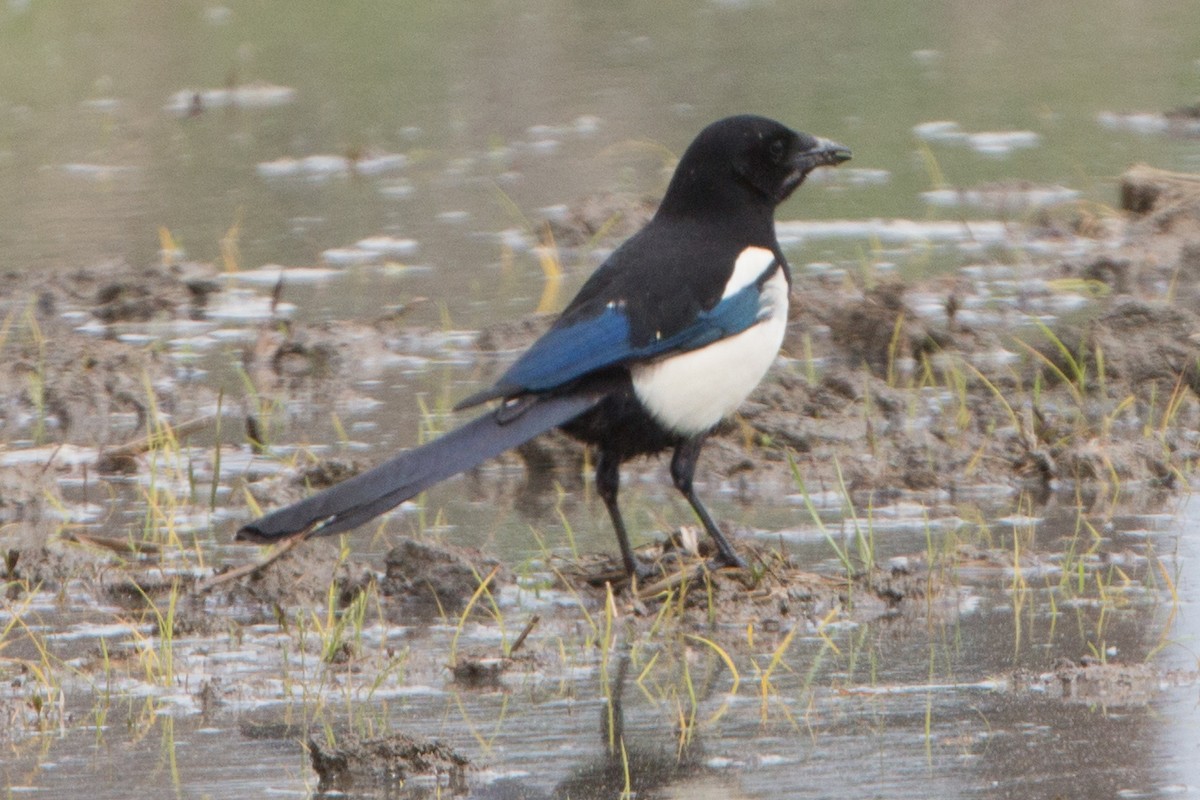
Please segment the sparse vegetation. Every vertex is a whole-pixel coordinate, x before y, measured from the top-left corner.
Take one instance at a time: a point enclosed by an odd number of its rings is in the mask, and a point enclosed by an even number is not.
[[[1116,669],[1171,649],[1180,566],[1152,535],[1129,538],[1130,519],[1166,508],[1196,479],[1199,360],[1186,335],[1192,312],[1098,291],[1083,277],[1053,283],[1048,291],[1086,293],[1094,313],[1083,324],[1008,312],[999,330],[969,323],[949,299],[945,321],[917,313],[873,261],[877,247],[835,288],[815,280],[786,348],[797,360],[777,374],[717,438],[709,457],[743,504],[725,513],[733,521],[760,513],[756,492],[795,496],[766,527],[738,538],[752,565],[744,574],[707,570],[685,506],[654,485],[627,493],[628,512],[664,573],[629,588],[606,559],[591,557],[586,520],[600,512],[586,482],[587,456],[553,440],[541,515],[511,522],[515,480],[488,471],[420,502],[356,540],[316,540],[268,552],[226,546],[226,514],[248,514],[342,477],[353,469],[317,446],[289,448],[297,395],[315,396],[355,358],[332,356],[320,376],[303,326],[266,323],[221,388],[182,389],[152,346],[85,339],[76,355],[92,365],[81,370],[47,343],[69,341],[70,332],[32,310],[10,312],[0,324],[0,390],[28,447],[48,443],[33,486],[5,488],[0,621],[0,710],[9,723],[0,742],[23,755],[79,727],[99,746],[120,731],[160,735],[163,771],[180,781],[174,754],[179,716],[263,706],[286,738],[337,749],[389,736],[396,720],[435,720],[491,760],[529,701],[600,713],[615,796],[638,792],[636,736],[623,729],[622,703],[637,700],[642,718],[671,732],[670,762],[687,765],[706,739],[743,724],[777,737],[818,737],[853,707],[868,727],[887,728],[887,706],[912,693],[928,762],[938,760],[943,693],[991,679],[979,670],[1050,675],[1062,658]],[[535,546],[508,561],[517,576],[451,544],[472,538],[473,513],[528,533]],[[454,373],[440,366],[437,386],[413,404],[415,437],[434,436],[448,425]],[[306,418],[343,454],[355,447],[353,415],[319,402]],[[388,549],[402,531],[426,549],[411,572],[366,549]],[[562,256],[548,237],[537,256],[551,286],[561,273]],[[1180,344],[1165,356],[1146,357],[1121,339]],[[325,354],[352,350],[350,328],[319,344]],[[1195,296],[1186,274],[1175,268],[1169,285],[1175,298]],[[221,252],[236,268],[239,225],[233,226]],[[74,639],[59,618],[87,617],[88,632]],[[164,265],[159,293],[173,298],[178,279]],[[981,645],[974,615],[986,615],[992,636]],[[921,668],[897,674],[897,651]],[[251,421],[245,437],[233,434],[236,413]],[[122,376],[102,387],[91,370]]]

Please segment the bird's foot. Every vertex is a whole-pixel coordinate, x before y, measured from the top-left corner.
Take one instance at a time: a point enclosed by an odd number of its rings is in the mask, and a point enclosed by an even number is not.
[[[631,564],[626,564],[627,574],[631,580],[635,580],[640,584],[644,584],[654,579],[661,577],[662,573],[660,569],[655,566],[649,565],[634,559]]]
[[[709,563],[709,569],[716,570],[725,568],[748,569],[749,566],[747,562],[735,552],[731,550],[719,552]]]

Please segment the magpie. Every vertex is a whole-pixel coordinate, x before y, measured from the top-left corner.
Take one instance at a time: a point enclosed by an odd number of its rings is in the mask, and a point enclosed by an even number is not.
[[[746,566],[695,492],[693,477],[706,436],[748,396],[777,357],[787,323],[791,275],[774,230],[774,209],[797,189],[813,169],[849,160],[848,147],[796,131],[762,116],[740,115],[716,121],[702,130],[681,157],[653,219],[602,262],[550,328],[489,387],[460,401],[456,410],[498,400],[495,408],[453,431],[294,504],[269,513],[241,528],[235,538],[257,542],[340,533],[378,516],[429,487],[556,427],[594,448],[596,488],[614,527],[626,574],[645,576],[649,569],[636,561],[618,504],[619,468],[627,460],[673,448],[669,473],[717,547],[717,566]]]

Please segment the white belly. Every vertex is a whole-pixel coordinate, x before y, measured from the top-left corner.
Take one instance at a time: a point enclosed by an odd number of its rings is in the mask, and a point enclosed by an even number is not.
[[[665,427],[686,437],[706,432],[735,410],[758,384],[776,358],[784,336],[788,314],[788,284],[781,268],[764,285],[760,305],[762,317],[758,323],[742,332],[693,351],[648,364],[634,366],[632,370],[633,387],[638,398],[656,420]]]

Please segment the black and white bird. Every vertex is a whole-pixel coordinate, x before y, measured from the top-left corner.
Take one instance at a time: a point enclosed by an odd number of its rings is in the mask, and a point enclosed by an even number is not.
[[[628,459],[673,448],[670,475],[716,544],[718,565],[745,566],[693,489],[693,477],[706,435],[748,396],[777,357],[787,323],[791,274],[775,234],[774,211],[817,167],[840,164],[852,157],[847,147],[791,129],[761,116],[741,115],[720,120],[703,129],[682,156],[654,218],[605,260],[549,329],[490,387],[459,402],[457,410],[496,399],[498,407],[430,443],[401,453],[370,470],[243,526],[236,537],[264,543],[296,535],[328,535],[356,527],[433,485],[556,427],[595,448],[596,487],[612,521],[627,574],[645,574],[633,553],[618,504],[619,468]]]

